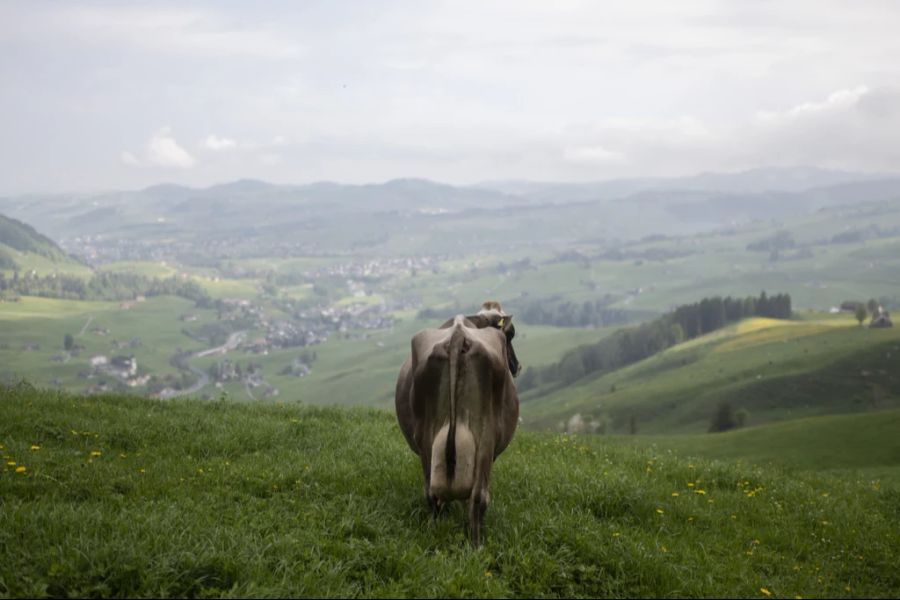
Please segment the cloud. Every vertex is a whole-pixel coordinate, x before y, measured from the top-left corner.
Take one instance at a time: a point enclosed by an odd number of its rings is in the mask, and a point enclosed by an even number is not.
[[[227,151],[236,148],[238,144],[235,140],[224,137],[220,137],[214,134],[210,134],[201,142],[201,146],[206,149],[213,151]]]
[[[598,145],[588,146],[567,147],[564,151],[564,159],[571,162],[580,163],[597,163],[601,164],[608,163],[617,163],[625,161],[625,156],[622,152],[611,150]]]
[[[255,58],[277,59],[294,58],[302,55],[302,48],[289,36],[265,27],[252,28],[241,24],[233,24],[220,15],[207,11],[153,7],[123,6],[89,7],[66,7],[43,23],[45,29],[49,24],[57,33],[74,38],[82,43],[130,47],[158,54],[173,54],[182,56],[223,57],[245,56]]]
[[[155,133],[146,144],[143,153],[139,156],[129,151],[123,151],[120,156],[123,163],[130,166],[143,167],[153,167],[183,169],[189,169],[195,165],[196,161],[172,136],[169,127],[164,127]]]

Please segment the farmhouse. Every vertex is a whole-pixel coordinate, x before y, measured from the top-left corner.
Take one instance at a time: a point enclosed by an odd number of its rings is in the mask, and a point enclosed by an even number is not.
[[[892,327],[893,324],[888,313],[879,305],[877,312],[873,316],[869,325],[870,328],[881,328]]]

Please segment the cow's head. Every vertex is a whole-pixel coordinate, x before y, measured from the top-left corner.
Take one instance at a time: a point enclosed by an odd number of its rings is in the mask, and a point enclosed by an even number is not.
[[[512,322],[513,316],[497,311],[483,311],[478,315],[487,320],[487,326],[491,326],[500,330],[506,336],[506,343],[508,366],[512,375],[517,376],[521,370],[521,366],[517,359],[514,349],[512,345],[512,341],[515,336],[515,328]]]

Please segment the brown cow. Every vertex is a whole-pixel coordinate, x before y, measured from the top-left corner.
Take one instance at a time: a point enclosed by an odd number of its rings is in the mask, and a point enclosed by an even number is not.
[[[470,534],[474,545],[480,545],[484,515],[490,500],[489,481],[493,461],[509,444],[518,422],[519,404],[513,377],[521,369],[512,350],[512,317],[485,302],[485,307],[478,315],[454,317],[437,329],[423,329],[411,339],[411,356],[402,366],[396,386],[396,407],[399,424],[410,447],[420,457],[423,471],[425,497],[434,515],[444,503],[454,500],[468,500]]]

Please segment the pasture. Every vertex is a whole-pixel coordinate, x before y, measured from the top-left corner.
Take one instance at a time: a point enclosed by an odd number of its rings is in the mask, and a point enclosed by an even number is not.
[[[318,596],[661,597],[892,597],[900,589],[899,490],[878,481],[703,459],[678,458],[669,451],[624,446],[601,437],[519,432],[494,469],[484,548],[475,549],[466,542],[459,505],[432,522],[422,499],[418,459],[408,450],[391,413],[373,409],[312,408],[295,403],[167,402],[125,397],[80,397],[21,386],[2,389],[0,498],[4,507],[0,535],[0,596],[170,596],[209,597]]]
[[[599,376],[587,377],[561,389],[540,389],[523,394],[523,418],[530,427],[554,427],[576,413],[589,418],[609,418],[612,432],[627,433],[628,421],[634,414],[640,433],[696,433],[706,431],[718,402],[729,401],[735,410],[749,410],[749,424],[757,425],[769,422],[832,413],[858,412],[897,407],[900,396],[900,328],[870,329],[858,326],[850,315],[802,314],[799,320],[750,319],[678,345],[638,363]]]

